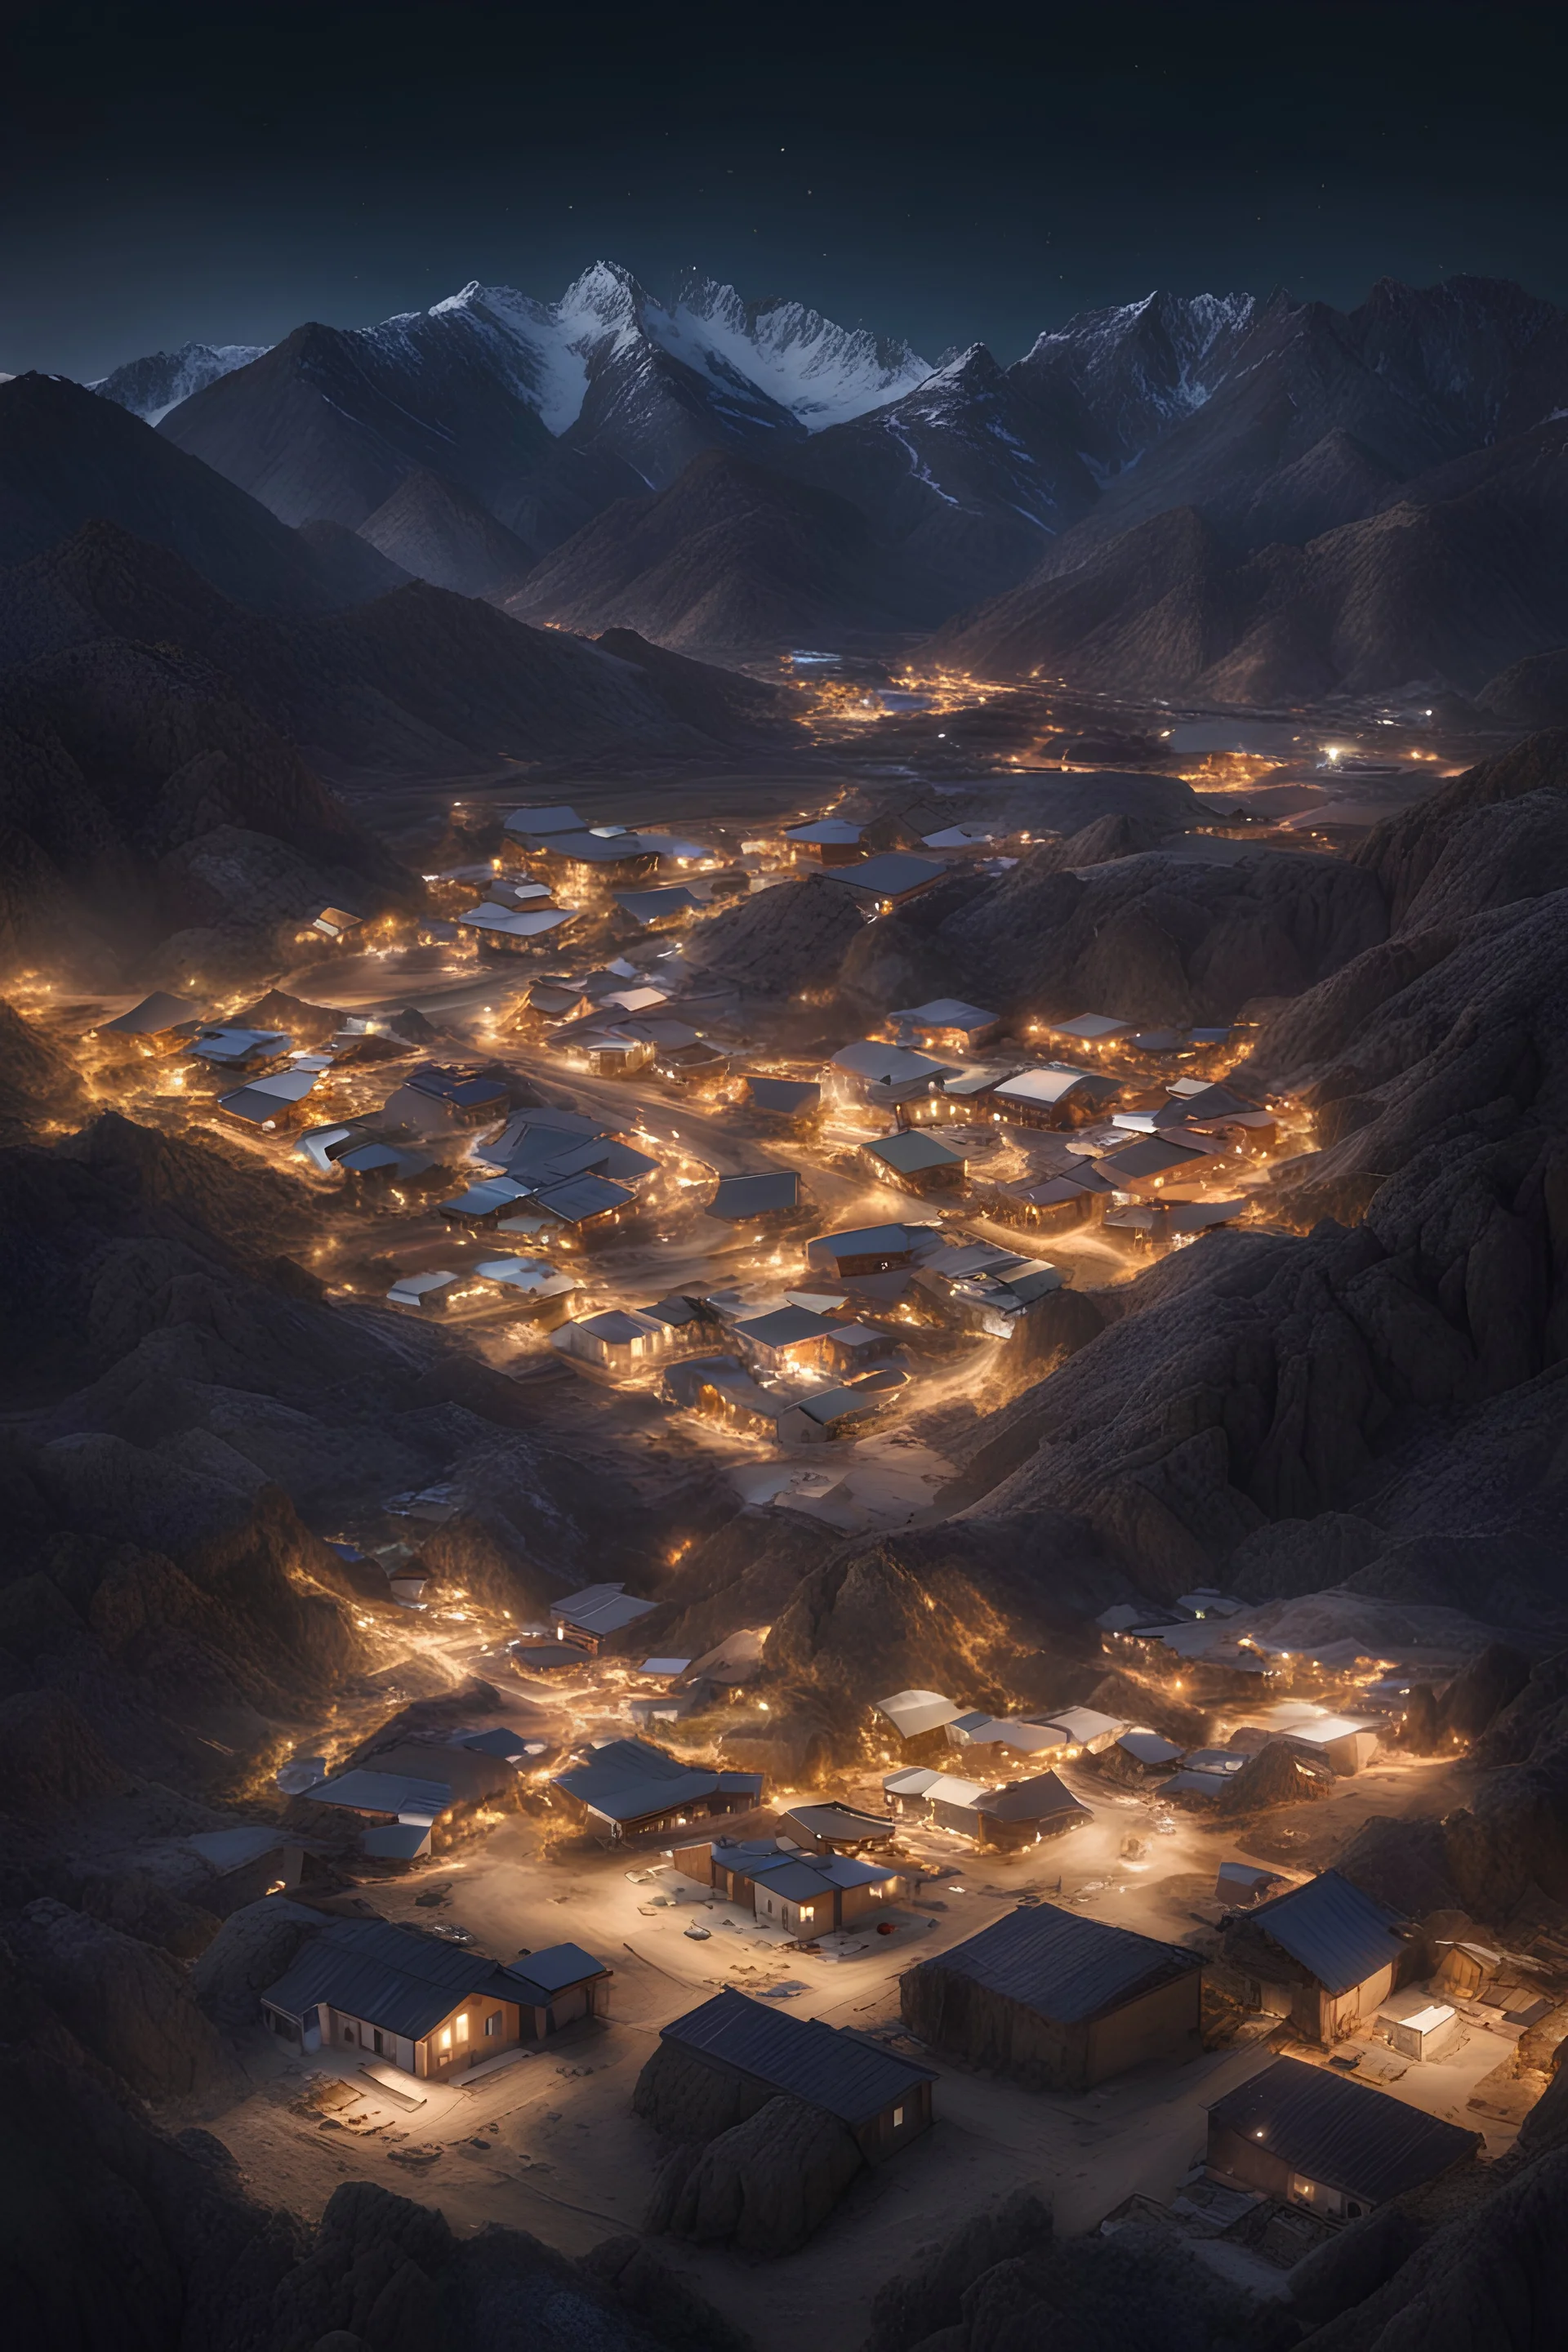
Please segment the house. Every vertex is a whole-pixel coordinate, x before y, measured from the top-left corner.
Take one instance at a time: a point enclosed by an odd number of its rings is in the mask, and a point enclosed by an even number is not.
[[[603,1640],[621,1631],[654,1611],[655,1603],[626,1593],[624,1583],[607,1582],[592,1585],[552,1604],[550,1614],[558,1638],[568,1639],[595,1652]]]
[[[750,1108],[773,1118],[796,1126],[816,1118],[821,1108],[821,1087],[818,1081],[799,1081],[752,1074],[744,1081]]]
[[[658,846],[645,844],[639,835],[615,827],[550,835],[527,849],[528,860],[548,877],[583,887],[626,890],[656,876],[659,855]]]
[[[492,900],[475,905],[455,917],[458,928],[474,939],[481,950],[510,954],[531,951],[542,940],[579,919],[578,910],[553,906],[513,908]]]
[[[986,1242],[964,1242],[928,1259],[918,1271],[916,1280],[942,1307],[946,1319],[963,1328],[1009,1339],[1032,1307],[1063,1286],[1066,1276],[1049,1263],[1024,1258]]]
[[[673,1295],[637,1310],[639,1316],[656,1326],[663,1335],[663,1353],[674,1353],[707,1344],[712,1329],[712,1317],[699,1302],[684,1295]]]
[[[731,1056],[727,1052],[693,1034],[688,1040],[672,1043],[656,1043],[653,1061],[658,1073],[673,1083],[690,1087],[700,1087],[715,1085],[729,1076]],[[672,1029],[680,1024],[672,1023],[659,1026]]]
[[[834,1371],[855,1374],[889,1356],[897,1345],[894,1335],[859,1322],[830,1325],[825,1336],[825,1360]]]
[[[584,1172],[535,1191],[532,1205],[563,1229],[563,1237],[574,1242],[591,1242],[624,1221],[626,1212],[636,1208],[636,1195],[624,1186],[592,1172]]]
[[[807,1265],[838,1278],[880,1274],[913,1264],[917,1254],[917,1235],[921,1242],[931,1229],[909,1228],[901,1224],[889,1224],[816,1237],[807,1244]]]
[[[1483,2145],[1480,2133],[1450,2123],[1328,2068],[1286,2057],[1278,2059],[1209,2106],[1205,2167],[1211,2179],[1307,2208],[1336,2221],[1357,2220],[1396,2196],[1436,2180],[1475,2158]]]
[[[162,1051],[178,1048],[202,1019],[197,1005],[165,992],[155,992],[126,1013],[110,1021],[100,1024],[93,1035],[132,1039],[143,1051]]]
[[[750,2085],[758,2109],[781,2095],[823,2111],[847,2127],[868,2164],[878,2164],[930,2126],[932,2071],[844,2030],[792,2015],[727,1988],[697,2009],[661,2029],[661,2043],[728,2082]]]
[[[721,1898],[752,1910],[759,1920],[805,1942],[876,1918],[906,1892],[906,1879],[898,1869],[833,1853],[805,1853],[768,1839],[731,1841],[720,1837],[711,1842],[675,1847],[673,1862],[681,1874],[712,1888]]]
[[[840,1048],[827,1066],[823,1085],[829,1098],[841,1104],[886,1108],[935,1094],[942,1079],[952,1074],[950,1066],[910,1047],[868,1039]]]
[[[733,1356],[700,1356],[673,1365],[664,1373],[663,1392],[669,1402],[737,1433],[776,1443],[790,1401],[762,1389]]]
[[[868,1846],[889,1843],[895,1834],[893,1823],[885,1817],[867,1813],[833,1800],[821,1803],[796,1803],[779,1817],[778,1831],[781,1840],[787,1838],[811,1852],[855,1853]]]
[[[516,1209],[518,1203],[529,1198],[530,1187],[510,1177],[497,1176],[474,1182],[459,1194],[438,1203],[440,1213],[452,1221],[474,1224],[494,1223]]]
[[[779,1436],[785,1442],[802,1444],[837,1441],[854,1437],[877,1419],[889,1404],[889,1384],[900,1382],[902,1375],[868,1374],[863,1382],[850,1386],[810,1392],[795,1399],[779,1419]]]
[[[1066,1743],[1060,1734],[1047,1726],[1020,1719],[996,1718],[980,1709],[962,1715],[945,1727],[948,1742],[952,1748],[988,1751],[983,1756],[976,1755],[973,1760],[989,1766],[1007,1758],[1065,1753]]]
[[[289,1034],[219,1025],[202,1029],[189,1048],[192,1057],[218,1072],[241,1071],[247,1078],[271,1069],[283,1060],[293,1043]]]
[[[559,1352],[624,1378],[646,1370],[669,1351],[670,1334],[668,1327],[639,1312],[613,1308],[579,1319],[563,1322],[551,1336],[551,1346]]]
[[[833,867],[829,877],[836,885],[850,890],[868,913],[879,916],[900,908],[935,887],[945,876],[947,869],[941,862],[896,850]]]
[[[1098,1755],[1110,1746],[1127,1728],[1125,1722],[1085,1706],[1057,1710],[1048,1717],[1038,1717],[1060,1737],[1065,1753],[1070,1758],[1079,1754]]]
[[[301,1069],[284,1069],[254,1079],[237,1091],[218,1097],[218,1108],[229,1118],[258,1131],[269,1133],[300,1124],[305,1117],[305,1103],[317,1083],[317,1072]]]
[[[509,1307],[536,1316],[563,1313],[564,1301],[581,1286],[576,1278],[558,1271],[542,1259],[522,1256],[509,1256],[480,1262],[473,1269],[479,1279],[494,1286],[498,1298]]]
[[[384,1105],[380,1118],[388,1126],[408,1128],[422,1135],[481,1124],[505,1115],[509,1106],[507,1091],[501,1084],[454,1067],[427,1065],[413,1072]]]
[[[402,1276],[386,1294],[387,1303],[402,1309],[427,1316],[444,1314],[463,1290],[464,1277],[450,1270],[434,1270]]]
[[[916,1042],[930,1048],[964,1053],[973,1053],[997,1034],[1001,1025],[999,1015],[952,998],[942,998],[889,1014],[889,1019],[900,1043]]]
[[[613,901],[629,929],[640,934],[668,930],[686,923],[701,903],[689,888],[680,885],[639,891],[616,891]]]
[[[871,1177],[915,1192],[963,1191],[966,1176],[966,1158],[931,1133],[898,1130],[860,1146],[859,1157]]]
[[[1253,2006],[1287,2015],[1302,2037],[1328,2044],[1344,2038],[1374,2017],[1394,1990],[1412,1948],[1406,1923],[1394,1911],[1331,1869],[1264,1903],[1226,1927],[1225,1957],[1249,1979]]]
[[[593,1835],[613,1843],[686,1826],[692,1820],[747,1811],[755,1805],[763,1788],[763,1775],[690,1767],[648,1743],[637,1739],[616,1739],[591,1748],[581,1761],[552,1780],[552,1787]]]
[[[1134,1786],[1156,1780],[1174,1768],[1184,1752],[1179,1746],[1149,1728],[1126,1730],[1100,1753],[1100,1767],[1108,1778]]]
[[[978,1846],[1014,1850],[1082,1825],[1092,1817],[1090,1810],[1074,1798],[1054,1772],[1047,1771],[1018,1782],[994,1788],[921,1766],[886,1777],[883,1791],[895,1815],[971,1839]]]
[[[900,1981],[900,2008],[905,2025],[924,2043],[1020,2078],[1028,2087],[1079,2093],[1143,2063],[1196,2056],[1201,2046],[1202,1964],[1198,1954],[1044,1903],[1006,1913],[974,1937],[908,1971]]]
[[[1330,1715],[1290,1721],[1287,1736],[1315,1749],[1331,1764],[1337,1777],[1352,1777],[1367,1767],[1379,1753],[1383,1727],[1376,1719]]]
[[[1070,1047],[1100,1053],[1131,1033],[1132,1024],[1100,1013],[1085,1013],[1058,1022],[1042,1022],[1037,1024],[1043,1033]]]
[[[706,1205],[705,1213],[725,1223],[751,1224],[789,1216],[801,1205],[800,1178],[794,1171],[771,1171],[721,1178],[711,1200]]]
[[[904,1743],[940,1732],[965,1712],[943,1694],[923,1689],[906,1689],[873,1703],[873,1712],[883,1718]]]
[[[794,860],[832,867],[852,863],[860,856],[864,845],[862,827],[847,820],[828,818],[785,829],[784,838]]]
[[[927,1820],[926,1801],[929,1791],[938,1783],[949,1778],[932,1766],[906,1767],[884,1778],[882,1785],[885,1801],[896,1820],[923,1822]],[[973,1793],[981,1793],[979,1783],[962,1784]]]
[[[989,1101],[1004,1120],[1026,1126],[1061,1128],[1080,1124],[1092,1116],[1116,1093],[1116,1082],[1088,1071],[1062,1065],[1029,1068],[1004,1080],[990,1093]]]
[[[505,819],[504,833],[506,846],[525,850],[565,834],[575,834],[585,830],[584,820],[569,806],[558,805],[541,809],[519,808]]]
[[[976,1196],[991,1217],[1053,1231],[1063,1231],[1089,1221],[1114,1193],[1114,1185],[1087,1159],[1076,1169],[1058,1175],[1005,1183],[976,1185]]]
[[[1223,1155],[1216,1155],[1207,1143],[1185,1142],[1168,1133],[1140,1139],[1098,1162],[1100,1171],[1121,1192],[1136,1194],[1163,1189],[1173,1184],[1208,1181],[1217,1173],[1227,1172]]]
[[[735,1323],[732,1333],[749,1360],[770,1371],[792,1370],[819,1365],[826,1360],[830,1326],[821,1315],[797,1306],[789,1305]]]

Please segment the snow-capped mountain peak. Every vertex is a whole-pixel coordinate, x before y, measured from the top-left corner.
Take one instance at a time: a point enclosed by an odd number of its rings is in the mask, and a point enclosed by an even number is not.
[[[155,425],[170,410],[208,384],[262,356],[268,347],[241,344],[214,345],[190,341],[174,352],[157,352],[129,362],[88,386]]]

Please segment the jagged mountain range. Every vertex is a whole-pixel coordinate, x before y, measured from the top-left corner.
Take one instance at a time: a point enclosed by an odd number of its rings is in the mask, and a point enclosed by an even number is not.
[[[1552,561],[1562,420],[1568,408],[1568,314],[1507,282],[1459,278],[1426,289],[1384,281],[1349,312],[1288,296],[1155,294],[1049,330],[1009,366],[978,344],[931,368],[905,344],[698,278],[659,300],[625,269],[599,262],[553,303],[477,283],[427,310],[354,331],[309,323],[258,357],[198,347],[117,371],[100,388],[161,419],[158,435],[248,491],[285,522],[360,534],[402,570],[570,628],[636,627],[688,651],[765,647],[822,634],[939,631],[932,655],[986,674],[1060,676],[1093,687],[1276,700],[1438,684],[1475,694],[1496,674],[1568,642]],[[165,410],[176,378],[196,387]]]

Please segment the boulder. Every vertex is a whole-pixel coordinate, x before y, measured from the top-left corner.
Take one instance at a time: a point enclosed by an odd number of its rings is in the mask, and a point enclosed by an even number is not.
[[[190,1977],[191,1994],[205,2017],[223,2034],[236,2034],[258,2021],[260,1994],[287,1972],[305,1938],[322,1925],[321,1915],[281,1895],[271,1895],[244,1906],[225,1919],[196,1961]]]
[[[774,2257],[797,2251],[826,2217],[866,2163],[852,2133],[837,2118],[792,2097],[771,2096],[752,2116],[720,2133],[698,2151],[680,2147],[671,2157],[659,2175],[644,2227],[707,2243],[725,2242],[748,2253]]]
[[[84,2047],[141,2095],[157,2104],[232,2097],[243,2090],[244,2078],[211,2022],[198,2007],[184,1972],[163,1952],[57,1901],[43,1899],[27,1906],[12,1933],[16,1958],[35,1989],[55,2009]]]

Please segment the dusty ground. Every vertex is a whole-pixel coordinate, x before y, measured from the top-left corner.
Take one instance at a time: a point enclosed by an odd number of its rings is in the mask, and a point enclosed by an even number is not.
[[[1267,1832],[1239,1839],[1184,1813],[1162,1834],[1150,1801],[1108,1790],[1092,1772],[1069,1767],[1066,1776],[1096,1812],[1089,1827],[1009,1862],[974,1855],[954,1836],[911,1832],[906,1845],[931,1877],[892,1938],[872,1938],[865,1957],[830,1963],[738,1927],[731,1906],[706,1906],[689,1881],[687,1903],[650,1910],[651,1897],[682,1884],[651,1854],[543,1857],[544,1826],[513,1817],[465,1853],[378,1891],[387,1915],[462,1927],[501,1958],[570,1937],[610,1962],[616,1971],[607,2023],[582,2026],[463,2089],[432,2093],[416,2112],[398,2111],[345,2065],[372,2128],[363,2136],[289,2111],[316,2058],[290,2062],[258,2031],[247,2056],[258,2087],[215,2125],[262,2195],[314,2215],[343,2178],[374,2178],[440,2208],[459,2230],[494,2220],[523,2227],[571,2253],[640,2222],[658,2152],[652,2134],[629,2113],[632,2087],[660,2026],[730,1983],[754,1993],[785,1985],[791,2012],[862,2030],[896,2025],[901,1969],[973,1933],[1029,1891],[1168,1940],[1200,1940],[1220,1916],[1213,1893],[1218,1863],[1284,1847],[1301,1872],[1331,1858],[1370,1813],[1437,1811],[1462,1799],[1465,1767],[1403,1761],[1346,1782],[1332,1800],[1273,1818]],[[805,2252],[763,2267],[720,2249],[666,2246],[670,2259],[768,2352],[793,2351],[805,2327],[825,2352],[847,2352],[861,2341],[875,2286],[966,2214],[1027,2179],[1042,2183],[1065,2233],[1087,2230],[1133,2190],[1167,2200],[1203,2151],[1205,2106],[1273,2055],[1252,2040],[1184,2064],[1147,2067],[1082,2097],[1037,2095],[938,2060],[934,2128],[893,2162],[863,2179]],[[1511,2143],[1511,2128],[1466,2108],[1470,2091],[1512,2046],[1505,2037],[1471,2026],[1444,2063],[1398,2070],[1383,2044],[1357,2043],[1393,2095],[1486,2131],[1490,2155]],[[450,1890],[440,1908],[416,1907],[416,1895],[439,1885]],[[706,1942],[686,1935],[693,1922],[710,1928]],[[435,2151],[414,2165],[395,2151]]]

